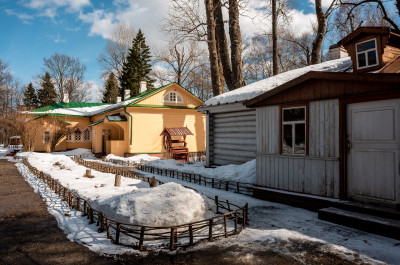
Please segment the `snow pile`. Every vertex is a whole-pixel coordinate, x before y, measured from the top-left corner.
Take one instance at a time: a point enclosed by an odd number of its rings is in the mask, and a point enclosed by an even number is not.
[[[152,226],[175,225],[202,220],[213,216],[212,210],[216,207],[211,201],[192,190],[175,183],[168,184],[153,188],[149,188],[149,184],[136,179],[124,178],[121,181],[121,187],[114,187],[115,174],[91,171],[94,178],[85,178],[86,167],[77,164],[68,157],[64,155],[27,152],[18,154],[27,158],[30,164],[42,171],[48,174],[80,197],[88,200],[93,208],[103,211],[106,215],[119,221]]]
[[[189,163],[184,163],[176,161],[177,160],[158,160],[149,162],[147,165],[153,166],[153,167],[179,171],[187,173],[198,174],[205,177],[209,177],[217,179],[229,181],[233,181],[245,183],[255,184],[256,180],[256,161],[255,159],[240,165],[230,164],[232,165],[219,166],[215,168],[204,168],[204,162]]]
[[[199,194],[193,190],[184,188],[182,185],[174,183],[168,183],[154,188],[140,189],[96,203],[102,209],[105,214],[113,219],[123,222],[132,223],[139,225],[164,226],[172,226],[199,221],[213,217],[216,210],[216,206],[214,202],[206,197]]]
[[[76,156],[81,158],[94,159],[95,157],[92,152],[91,149],[83,148],[78,148],[71,150],[62,152],[58,152],[54,153],[57,154],[69,156]]]
[[[251,99],[266,92],[292,80],[298,77],[311,71],[337,72],[341,72],[346,70],[351,67],[352,63],[350,56],[345,58],[338,59],[336,60],[332,60],[318,64],[296,69],[279,74],[259,81],[223,94],[217,96],[210,99],[205,102],[203,106],[207,106],[230,103],[239,102]]]
[[[11,150],[7,148],[3,147],[3,145],[1,145],[0,148],[0,157],[1,157],[5,156],[11,152]]]
[[[160,158],[148,155],[149,154],[142,154],[129,157],[124,157],[116,156],[112,154],[108,154],[105,159],[106,161],[115,160],[133,163],[143,163],[156,160],[159,160]]]

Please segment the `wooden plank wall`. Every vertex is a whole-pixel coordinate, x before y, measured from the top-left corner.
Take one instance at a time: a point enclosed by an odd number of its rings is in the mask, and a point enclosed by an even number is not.
[[[261,108],[257,108],[257,180],[256,184],[261,186],[283,190],[310,194],[335,198],[339,197],[339,119],[338,100],[327,100],[321,101],[309,102],[309,140],[308,144],[309,150],[309,156],[299,156],[281,155],[279,146],[280,142],[279,127],[280,127],[279,114],[279,106],[273,106]]]
[[[219,113],[211,114],[213,118],[209,120],[209,149],[210,159],[212,159],[212,164],[216,165],[237,164],[243,163],[255,159],[256,149],[256,114],[254,109],[246,111],[223,113]]]

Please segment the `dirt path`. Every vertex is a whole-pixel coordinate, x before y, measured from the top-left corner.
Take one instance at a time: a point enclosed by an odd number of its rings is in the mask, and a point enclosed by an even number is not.
[[[332,254],[319,251],[317,246],[301,243],[291,245],[293,253],[287,254],[281,253],[280,249],[285,249],[285,243],[277,242],[273,244],[265,242],[265,248],[251,246],[245,247],[236,245],[223,247],[211,245],[204,247],[200,250],[171,255],[167,252],[150,254],[145,257],[130,256],[102,257],[92,252],[87,248],[76,243],[69,241],[66,236],[57,226],[57,222],[53,216],[48,213],[46,204],[42,200],[25,181],[16,168],[13,163],[0,159],[0,265],[17,264],[125,264],[233,264],[345,264],[363,263],[356,258],[352,263]],[[295,259],[295,253],[303,252],[301,260]]]
[[[57,222],[53,216],[48,213],[46,204],[42,200],[25,181],[13,164],[5,160],[0,160],[0,264],[110,264],[114,260],[97,255],[85,247],[71,241],[67,239],[65,234],[57,227]]]

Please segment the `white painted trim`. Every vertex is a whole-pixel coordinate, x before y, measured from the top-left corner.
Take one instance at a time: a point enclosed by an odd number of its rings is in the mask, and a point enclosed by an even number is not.
[[[355,44],[356,59],[356,63],[357,69],[363,69],[378,65],[379,65],[378,51],[377,47],[377,43],[376,38],[374,38],[361,42]],[[360,52],[357,51],[357,45],[367,42],[372,41],[370,40],[374,40],[375,44],[375,48]],[[374,49],[376,52],[376,61],[377,63],[372,65],[368,65],[368,57],[367,55],[369,51],[373,51]],[[358,58],[358,54],[362,54],[360,53],[365,53],[366,55],[366,66],[360,67],[359,66]]]

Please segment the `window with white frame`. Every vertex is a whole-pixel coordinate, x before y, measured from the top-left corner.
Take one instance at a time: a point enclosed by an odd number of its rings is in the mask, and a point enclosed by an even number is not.
[[[372,66],[378,65],[378,56],[376,39],[372,39],[356,44],[356,52],[357,64],[357,68],[360,69]]]
[[[306,155],[306,125],[307,109],[305,105],[300,107],[296,107],[282,108],[282,147],[282,154],[293,154]]]
[[[91,133],[89,128],[86,128],[84,131],[83,135],[84,141],[91,141]]]
[[[77,141],[81,141],[82,137],[82,134],[80,129],[79,128],[75,130],[74,135],[74,140]]]
[[[43,143],[46,144],[50,143],[50,132],[48,131],[44,131],[43,138]]]
[[[165,94],[163,100],[164,103],[183,103],[183,99],[181,95],[177,92],[175,91],[170,91]]]

